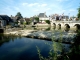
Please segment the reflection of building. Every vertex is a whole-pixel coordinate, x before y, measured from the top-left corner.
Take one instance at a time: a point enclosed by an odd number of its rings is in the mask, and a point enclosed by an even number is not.
[[[39,21],[43,23],[46,21],[44,20],[49,20],[49,19],[46,14],[47,13],[40,13],[38,17],[39,17]]]

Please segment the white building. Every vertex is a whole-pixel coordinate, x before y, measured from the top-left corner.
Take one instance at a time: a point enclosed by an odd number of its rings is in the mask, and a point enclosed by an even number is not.
[[[54,14],[50,16],[51,20],[61,20],[65,21],[69,19],[69,16],[65,15]]]
[[[47,17],[46,13],[40,13],[38,17],[39,17],[39,22],[45,23],[45,20],[49,20],[49,17]]]

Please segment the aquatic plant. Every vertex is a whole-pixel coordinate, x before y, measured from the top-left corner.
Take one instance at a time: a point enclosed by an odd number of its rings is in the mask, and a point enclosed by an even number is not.
[[[54,41],[55,39],[55,37],[52,37],[52,41],[53,43],[52,44],[46,43],[44,43],[48,45],[53,47],[52,48],[51,50],[50,48],[49,55],[47,58],[42,56],[41,53],[40,49],[38,49],[40,48],[36,46],[37,48],[38,53],[40,60],[58,60],[59,53],[57,52],[62,52],[64,48],[63,47],[61,41],[62,43],[62,38],[60,38],[59,43],[58,43]],[[62,31],[60,31],[60,37],[62,37]]]

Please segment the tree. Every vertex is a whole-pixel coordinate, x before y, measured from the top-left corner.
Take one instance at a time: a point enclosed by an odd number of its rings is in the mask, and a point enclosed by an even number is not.
[[[50,24],[50,20],[46,20],[44,21],[48,24]]]
[[[39,21],[39,17],[34,17],[34,18],[38,23]]]
[[[80,19],[80,8],[79,6],[78,11],[77,17]]]
[[[21,19],[22,18],[23,18],[20,12],[18,12],[15,17],[16,17],[17,20]]]

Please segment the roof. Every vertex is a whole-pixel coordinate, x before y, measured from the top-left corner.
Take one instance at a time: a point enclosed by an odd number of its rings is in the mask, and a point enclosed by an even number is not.
[[[69,19],[69,16],[62,16],[64,20],[65,18],[68,19]]]
[[[3,20],[5,20],[9,22],[12,22],[12,20],[9,16],[5,15],[0,15],[0,19]]]
[[[48,17],[44,14],[46,13],[40,13],[38,17]]]
[[[1,16],[0,19],[1,20],[2,20]]]

